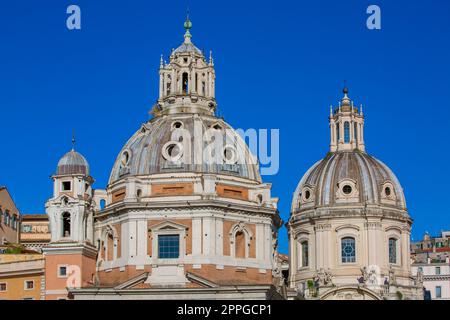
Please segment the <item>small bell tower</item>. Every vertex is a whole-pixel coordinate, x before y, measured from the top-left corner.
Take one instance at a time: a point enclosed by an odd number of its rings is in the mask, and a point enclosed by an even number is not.
[[[75,139],[72,138],[73,148],[60,159],[58,163],[56,173],[51,177],[53,181],[53,196],[46,203],[46,211],[50,222],[51,240],[49,245],[43,248],[46,266],[45,270],[46,292],[46,299],[55,299],[68,298],[67,288],[75,288],[91,284],[95,273],[95,265],[97,250],[93,244],[93,216],[94,210],[92,185],[95,181],[90,175],[88,162],[81,154],[75,151]]]

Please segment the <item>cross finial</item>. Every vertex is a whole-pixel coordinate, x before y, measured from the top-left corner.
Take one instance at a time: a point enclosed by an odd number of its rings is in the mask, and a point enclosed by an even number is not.
[[[75,145],[76,141],[75,136],[75,131],[73,128],[72,137],[72,151],[76,150],[75,149]]]
[[[344,85],[343,92],[345,97],[347,97],[348,91],[347,85],[347,81],[345,79],[344,81]]]
[[[193,36],[190,33],[190,29],[192,28],[192,24],[189,18],[189,8],[187,8],[187,12],[186,21],[184,23],[184,27],[186,31],[184,36],[187,41]]]

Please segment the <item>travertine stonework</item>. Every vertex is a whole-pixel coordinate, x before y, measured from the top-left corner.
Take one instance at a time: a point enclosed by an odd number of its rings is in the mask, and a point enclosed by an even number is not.
[[[293,198],[290,219],[288,223],[290,258],[290,287],[296,290],[299,296],[304,298],[337,299],[420,299],[422,295],[422,287],[414,283],[411,273],[409,248],[410,240],[411,219],[408,213],[402,188],[397,178],[385,164],[365,152],[365,145],[363,137],[364,116],[348,97],[348,90],[344,88],[344,95],[338,107],[331,111],[330,120],[331,135],[330,152],[308,170],[299,183]]]
[[[280,276],[277,260],[277,232],[282,223],[277,210],[277,198],[271,197],[271,185],[262,181],[257,162],[240,136],[222,119],[215,116],[215,73],[212,55],[207,62],[202,52],[191,41],[191,23],[188,19],[185,24],[186,31],[183,44],[171,53],[169,63],[165,63],[161,57],[159,98],[152,110],[153,118],[141,126],[120,151],[114,164],[106,190],[93,190],[88,163],[80,154],[73,150],[60,161],[57,172],[53,177],[55,184],[54,197],[47,202],[47,213],[51,219],[52,243],[44,250],[49,269],[46,275],[48,296],[54,299],[68,296],[77,299],[118,299],[123,297],[141,299],[208,298],[275,298],[280,296],[276,291]],[[64,263],[77,265],[81,268],[79,285],[65,290],[66,277],[56,276],[58,267]],[[177,236],[177,255],[172,257],[160,256],[160,242],[165,236]],[[64,181],[72,184],[68,191],[64,185]]]

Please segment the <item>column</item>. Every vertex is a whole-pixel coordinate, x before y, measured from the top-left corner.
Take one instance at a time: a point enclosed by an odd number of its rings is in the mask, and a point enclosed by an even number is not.
[[[136,239],[137,245],[137,256],[141,257],[145,257],[147,254],[147,241],[148,237],[147,232],[147,221],[145,220],[140,220],[136,222],[137,224],[137,235]]]
[[[216,255],[221,256],[223,255],[223,219],[221,218],[216,218],[215,220],[216,242],[216,246],[215,251]]]
[[[202,219],[200,218],[193,218],[192,221],[192,255],[200,255],[202,250],[201,246],[202,244]]]
[[[208,76],[207,85],[208,90],[207,95],[207,97],[211,97],[212,95],[211,77],[211,73],[212,72],[208,71],[207,76]]]
[[[160,72],[159,91],[159,97],[161,98],[163,97],[164,83],[163,78],[164,76],[162,72]]]
[[[176,70],[172,69],[171,76],[172,79],[171,84],[171,90],[170,88],[171,94],[175,93],[176,89],[176,83],[177,83],[175,71]]]
[[[264,257],[264,236],[263,238],[264,232],[264,228],[262,224],[257,224],[256,227],[255,244],[256,242],[256,259],[259,260],[263,259]]]

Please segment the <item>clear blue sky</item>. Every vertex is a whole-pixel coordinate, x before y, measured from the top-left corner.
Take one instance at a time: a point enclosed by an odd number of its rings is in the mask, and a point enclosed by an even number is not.
[[[422,1],[369,1],[357,0],[335,1],[190,1],[193,42],[207,52],[212,49],[215,57],[219,113],[235,128],[280,128],[281,168],[278,175],[264,178],[273,184],[273,195],[279,197],[281,217],[287,222],[292,194],[303,173],[328,151],[329,135],[328,123],[329,105],[338,103],[345,78],[355,103],[363,103],[366,120],[365,134],[367,150],[390,166],[404,187],[409,211],[414,220],[413,238],[418,239],[427,230],[434,234],[450,228],[448,203],[450,120],[450,3],[444,0]],[[148,111],[157,98],[159,57],[162,52],[167,58],[171,49],[181,44],[187,1],[87,1],[3,1],[0,5],[0,111],[1,131],[0,184],[7,185],[22,213],[45,213],[44,202],[52,195],[52,183],[49,177],[54,171],[58,160],[71,146],[71,132],[74,127],[77,134],[77,149],[87,157],[98,188],[104,188],[116,155],[127,140],[148,118]],[[70,31],[65,27],[66,9],[69,4],[78,4],[82,11],[82,31]],[[380,5],[382,15],[382,30],[369,31],[366,27],[366,7],[371,4]],[[280,250],[287,253],[287,238],[284,227],[280,232]]]

